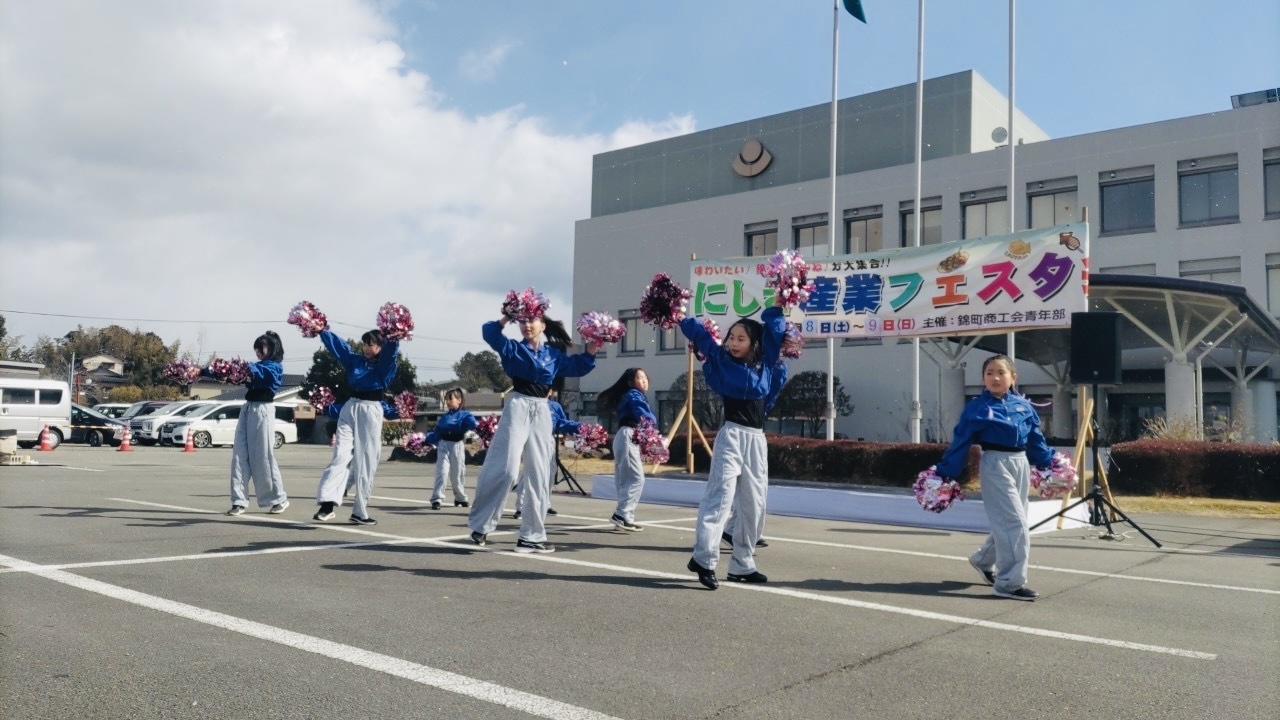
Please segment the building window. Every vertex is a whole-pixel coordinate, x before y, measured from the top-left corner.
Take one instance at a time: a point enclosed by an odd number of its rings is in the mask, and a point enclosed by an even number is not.
[[[657,329],[658,343],[658,349],[659,353],[665,353],[684,352],[686,345],[683,336],[678,328],[672,328],[668,329]]]
[[[1105,173],[1108,179],[1101,187],[1102,223],[1102,234],[1123,234],[1149,232],[1155,231],[1154,192],[1154,180],[1151,176],[1129,179],[1112,178],[1111,176],[1123,174],[1118,172]]]
[[[942,219],[941,198],[935,198],[922,199],[923,222],[920,242],[922,246],[927,245],[938,244],[942,242]],[[901,247],[911,247],[914,241],[915,223],[912,201],[906,201],[900,204],[901,226]]]
[[[1241,281],[1241,266],[1239,257],[1225,257],[1199,260],[1179,261],[1179,275],[1184,278],[1240,285]]]
[[[961,233],[962,239],[978,238],[994,235],[1001,235],[1010,233],[1008,218],[1008,204],[1007,199],[979,200],[962,203],[962,224]],[[966,193],[972,197],[976,193]]]
[[[855,209],[845,213],[844,230],[845,241],[844,252],[848,254],[875,252],[885,249],[883,234],[883,227],[882,206],[876,206]]]
[[[1136,275],[1153,276],[1157,274],[1157,266],[1153,263],[1143,264],[1104,267],[1100,269],[1100,273],[1105,274],[1113,274]]]
[[[829,256],[828,225],[826,221],[826,214],[793,218],[793,249],[804,257]]]
[[[1264,152],[1264,192],[1265,196],[1264,207],[1265,217],[1269,219],[1280,218],[1280,148],[1273,148]]]
[[[640,342],[639,333],[641,326],[641,322],[638,309],[624,310],[619,313],[618,320],[625,328],[625,334],[619,344],[619,355],[643,354]]]
[[[744,231],[745,241],[745,255],[750,256],[770,256],[777,252],[778,248],[777,233],[777,225],[775,221],[760,223],[755,223],[747,226]]]
[[[1078,190],[1075,186],[1075,178],[1070,178],[1071,187],[1055,188],[1054,181],[1038,182],[1028,188],[1028,228],[1048,228],[1080,221],[1079,213]]]
[[[1179,161],[1179,224],[1183,227],[1239,222],[1239,208],[1238,172],[1235,155],[1216,158]]]
[[[1280,253],[1268,253],[1266,257],[1266,271],[1268,306],[1271,313],[1275,316],[1280,317]]]

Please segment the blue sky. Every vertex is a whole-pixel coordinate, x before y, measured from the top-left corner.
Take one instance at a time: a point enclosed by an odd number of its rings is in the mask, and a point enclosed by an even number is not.
[[[656,0],[644,3],[601,0],[227,0],[219,2],[43,0],[0,3],[0,302],[9,332],[25,341],[113,323],[154,332],[200,359],[250,354],[253,337],[270,328],[286,337],[286,371],[304,373],[319,346],[282,322],[295,301],[310,299],[353,337],[371,326],[378,305],[393,299],[413,309],[420,330],[406,351],[423,379],[446,380],[461,354],[484,349],[478,327],[496,316],[505,290],[533,285],[552,297],[554,315],[572,318],[571,288],[574,222],[589,216],[593,154],[830,101],[831,5],[829,0]],[[1269,0],[1024,2],[1019,6],[1017,103],[1045,132],[1059,137],[1230,109],[1230,95],[1280,86],[1280,4]],[[915,81],[916,4],[907,0],[864,0],[868,26],[841,15],[841,98]],[[1007,87],[1007,1],[952,0],[927,7],[926,77],[975,69],[998,89]]]

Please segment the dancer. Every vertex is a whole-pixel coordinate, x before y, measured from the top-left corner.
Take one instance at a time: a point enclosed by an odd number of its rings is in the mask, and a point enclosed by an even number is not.
[[[567,414],[563,407],[558,401],[559,392],[563,389],[564,377],[558,377],[548,398],[548,406],[552,416],[553,436],[577,434],[582,424],[568,418]],[[519,520],[522,516],[521,508],[529,483],[530,474],[523,467],[517,489],[516,509],[511,517]],[[558,444],[553,446],[551,469],[552,487],[555,483],[555,476],[558,470]],[[550,503],[550,495],[548,495],[547,514],[553,516],[559,514]],[[558,443],[558,438],[553,437],[553,443]]]
[[[349,444],[342,452],[344,456],[348,458],[346,477],[343,494],[344,499],[349,496],[355,484],[354,477],[350,473],[351,458],[352,454]],[[341,415],[341,411],[346,401],[333,403],[327,406],[323,412],[325,416],[336,422]],[[399,413],[392,403],[383,400],[381,403],[384,420],[394,420],[399,418]],[[336,424],[335,426],[335,449],[336,447]],[[340,451],[335,450],[335,455]]]
[[[1042,469],[1050,467],[1053,454],[1041,433],[1039,416],[1028,400],[1014,389],[1018,377],[1012,360],[1004,355],[993,355],[982,364],[984,392],[966,404],[953,433],[953,441],[936,467],[937,474],[947,479],[957,479],[966,468],[969,448],[976,443],[983,449],[980,465],[981,495],[991,531],[981,546],[968,560],[997,597],[1033,602],[1040,595],[1026,585],[1030,545],[1028,522],[1028,498],[1032,465]]]
[[[465,437],[467,432],[475,430],[477,426],[477,419],[465,408],[465,391],[458,386],[447,390],[444,397],[447,411],[438,421],[432,433],[427,436],[427,442],[435,445],[437,449],[435,480],[430,507],[435,511],[441,508],[445,483],[447,477],[453,495],[455,507],[468,507],[469,503],[464,486],[465,474]]]
[[[766,583],[768,578],[757,570],[752,550],[763,530],[768,474],[767,448],[763,428],[767,399],[777,394],[786,378],[785,364],[780,361],[781,342],[787,326],[780,306],[766,308],[759,321],[742,317],[730,327],[723,345],[718,344],[696,318],[683,318],[680,329],[704,358],[703,371],[708,386],[723,397],[726,419],[715,440],[705,494],[699,506],[693,555],[687,566],[707,589],[715,590],[720,585],[714,571],[719,558],[719,544],[731,507],[736,511],[733,551],[727,576],[731,582]]]
[[[641,496],[645,480],[639,445],[633,441],[633,431],[642,421],[647,420],[656,426],[657,420],[647,401],[646,395],[649,385],[647,373],[642,368],[629,368],[623,372],[617,381],[597,395],[597,407],[603,410],[611,410],[616,414],[620,426],[614,437],[613,445],[615,486],[618,500],[611,521],[617,529],[634,532],[644,529],[634,522],[635,510]]]
[[[330,463],[321,476],[317,490],[318,511],[312,518],[322,522],[333,519],[336,506],[342,505],[343,493],[349,472],[355,484],[355,496],[349,523],[361,525],[376,525],[376,520],[368,515],[367,506],[381,451],[383,412],[382,401],[397,370],[398,341],[384,339],[382,332],[376,329],[365,332],[362,337],[363,353],[354,353],[345,340],[326,328],[318,334],[324,346],[346,370],[346,378],[351,397],[343,406],[338,419],[334,452]]]
[[[513,387],[506,399],[502,415],[477,480],[475,495],[468,522],[473,543],[483,546],[487,541],[487,534],[496,527],[506,495],[516,481],[522,461],[529,470],[528,486],[524,501],[518,509],[522,511],[521,527],[515,550],[522,553],[552,553],[555,546],[547,544],[544,523],[550,484],[549,470],[553,461],[553,429],[547,397],[557,376],[580,377],[594,369],[596,345],[588,342],[585,353],[566,355],[573,342],[561,322],[540,316],[519,323],[522,340],[518,341],[503,336],[503,329],[511,320],[505,316],[499,320],[485,323],[482,330],[484,340],[498,355],[504,371],[512,379]]]
[[[233,443],[230,476],[231,506],[226,515],[235,517],[244,513],[248,503],[246,491],[248,481],[252,478],[258,507],[268,507],[271,514],[281,514],[290,506],[274,451],[275,393],[280,389],[283,376],[282,360],[284,355],[282,341],[276,332],[267,331],[255,340],[254,349],[259,361],[248,364],[248,373],[246,399],[236,426]],[[206,367],[201,374],[208,376],[210,371]]]
[[[766,418],[776,403],[781,389],[787,381],[788,367],[784,364],[778,367],[779,374],[770,390],[770,394],[766,397],[764,412]],[[736,514],[732,509],[724,530],[721,535],[722,541],[732,546],[734,542],[734,535],[736,524]],[[764,548],[770,545],[762,536],[755,543],[755,548]],[[763,533],[763,525],[760,526],[761,533]]]

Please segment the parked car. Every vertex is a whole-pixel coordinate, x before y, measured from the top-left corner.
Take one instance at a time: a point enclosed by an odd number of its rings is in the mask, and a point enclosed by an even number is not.
[[[105,414],[83,406],[73,403],[71,407],[71,432],[69,442],[82,442],[94,447],[98,447],[106,443],[113,445],[119,444],[126,423],[110,417]]]
[[[162,431],[164,442],[179,445],[185,444],[187,432],[191,431],[193,445],[198,448],[204,448],[220,445],[232,445],[244,400],[237,400],[218,403],[180,418],[171,418],[163,424]],[[283,421],[277,417],[274,423],[274,447],[278,448],[287,442],[297,443],[297,429],[294,424]]]
[[[203,406],[208,405],[209,401],[196,400],[173,402],[155,409],[148,414],[135,416],[129,420],[134,443],[149,445],[157,444],[160,440],[161,429],[164,423],[172,419],[196,412]]]
[[[114,419],[120,418],[132,405],[129,403],[103,403],[94,405],[91,409]]]
[[[71,403],[69,385],[64,381],[40,379],[0,377],[0,429],[16,431],[17,444],[24,448],[31,448],[40,442],[42,430],[48,428],[48,442],[55,448],[71,433],[70,420]]]

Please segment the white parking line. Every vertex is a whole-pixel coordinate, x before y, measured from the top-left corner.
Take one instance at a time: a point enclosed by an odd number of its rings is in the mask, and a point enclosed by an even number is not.
[[[143,593],[1,555],[0,562],[59,583],[193,621],[312,653],[464,696],[545,718],[583,720],[618,720],[612,716],[526,692],[351,646]]]

